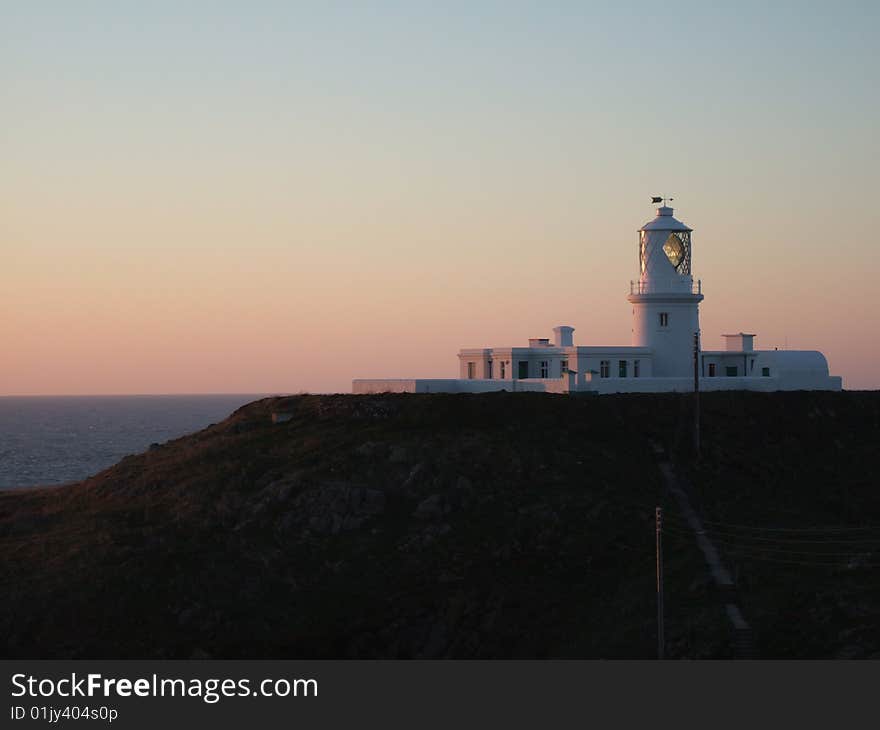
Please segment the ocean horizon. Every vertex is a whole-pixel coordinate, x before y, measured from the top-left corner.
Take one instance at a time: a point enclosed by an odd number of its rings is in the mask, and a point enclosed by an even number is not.
[[[126,456],[145,451],[154,443],[162,443],[202,429],[223,420],[239,407],[271,394],[249,394],[141,395],[22,395],[0,396],[0,489],[58,485],[85,479],[113,465]]]

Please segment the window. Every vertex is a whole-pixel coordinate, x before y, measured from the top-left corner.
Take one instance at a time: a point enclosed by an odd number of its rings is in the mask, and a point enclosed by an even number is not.
[[[754,370],[754,366],[755,362],[754,358],[751,358],[750,363],[750,372],[753,372]]]
[[[659,315],[659,322],[661,327],[667,327],[669,320],[669,314],[666,312],[660,312]]]
[[[769,377],[770,375],[770,368],[768,367],[763,367],[762,370],[762,377]]]
[[[663,252],[676,273],[682,275],[690,275],[690,248],[691,244],[689,231],[670,232],[662,248]],[[654,253],[649,246],[648,231],[641,231],[639,241],[639,253],[640,273],[645,274],[649,267],[649,257]]]
[[[638,359],[633,361],[633,377],[637,378],[640,377],[640,359],[639,361]]]
[[[486,378],[493,379],[493,362],[491,359],[487,361],[486,368]]]
[[[606,378],[610,377],[610,361],[606,360],[602,360],[600,363],[600,378]]]
[[[475,362],[467,362],[467,375],[468,379],[475,379]]]
[[[545,379],[549,377],[549,361],[545,360],[540,362],[540,377]]]
[[[567,359],[563,359],[562,361],[561,359],[561,374],[565,374],[568,370],[568,361]]]
[[[619,360],[619,378],[627,378],[627,360]]]
[[[647,259],[648,249],[647,245],[648,241],[646,231],[640,231],[639,250],[640,272],[643,275],[647,269]]]
[[[506,361],[502,361],[500,364],[500,378],[502,379],[506,379]]]
[[[714,363],[709,363],[708,368],[708,376],[711,377],[715,377],[716,375],[716,364]]]
[[[680,238],[674,233],[670,233],[666,241],[663,246],[663,250],[673,267],[678,269],[685,258],[685,248]]]
[[[738,370],[737,366],[726,366],[726,377],[736,377],[738,374]]]
[[[518,379],[526,379],[529,377],[528,366],[529,365],[528,361],[518,361]]]

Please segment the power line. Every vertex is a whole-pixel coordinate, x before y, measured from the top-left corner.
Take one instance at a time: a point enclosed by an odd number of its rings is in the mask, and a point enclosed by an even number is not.
[[[863,531],[876,531],[880,532],[880,525],[860,526],[827,526],[805,527],[773,527],[757,526],[736,524],[707,520],[701,520],[703,524],[712,525],[716,525],[733,529],[739,529],[752,531],[783,532],[799,532],[810,533],[814,532],[827,533],[833,533]]]
[[[745,545],[719,540],[715,540],[717,544],[724,545],[734,550],[747,550],[764,553],[764,552],[815,557],[856,557],[867,554],[870,555],[878,551],[848,552],[833,552],[801,551],[750,545]]]
[[[669,531],[676,531],[683,534],[703,534],[713,538],[717,536],[719,542],[725,542],[724,538],[733,538],[737,540],[758,543],[801,545],[827,545],[831,546],[844,545],[874,545],[880,548],[880,536],[873,539],[831,539],[815,540],[807,538],[777,537],[767,537],[740,533],[711,530],[694,531],[683,527],[669,527]]]
[[[768,532],[816,534],[846,534],[860,532],[877,532],[880,536],[880,525],[846,526],[818,526],[796,527],[778,527],[738,524],[704,519],[701,516],[700,520],[703,525],[714,526],[706,529],[720,532],[724,530],[736,530],[750,532]],[[669,515],[670,518],[680,522],[684,522],[682,517],[674,515]]]
[[[828,552],[812,550],[795,550],[751,543],[714,539],[715,543],[722,547],[723,552],[749,560],[795,565],[839,569],[846,567],[845,563],[856,563],[852,568],[879,568],[880,562],[865,562],[865,558],[878,558],[877,550],[841,552]],[[666,526],[666,530],[682,538],[694,536],[694,531],[690,533]]]
[[[844,564],[844,561],[824,562],[819,562],[792,560],[745,554],[741,556],[746,560],[778,564],[782,564],[839,570],[844,569],[854,570],[861,569],[873,569],[880,568],[880,563],[859,563],[851,567]]]

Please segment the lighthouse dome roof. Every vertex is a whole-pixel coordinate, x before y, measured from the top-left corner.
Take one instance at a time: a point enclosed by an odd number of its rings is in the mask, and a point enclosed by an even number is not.
[[[680,221],[673,217],[673,208],[666,205],[658,207],[656,217],[641,227],[639,231],[693,231],[689,227]]]

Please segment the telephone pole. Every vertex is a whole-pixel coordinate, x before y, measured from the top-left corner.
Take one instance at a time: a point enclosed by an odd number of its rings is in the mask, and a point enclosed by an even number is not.
[[[693,344],[694,403],[694,431],[693,435],[695,458],[699,459],[701,455],[700,422],[700,399],[699,382],[700,368],[699,364],[700,344],[700,338],[699,331],[694,333]]]
[[[663,581],[662,542],[662,508],[658,506],[655,510],[656,542],[656,565],[657,591],[658,659],[664,659],[665,649],[664,624],[664,604]]]

